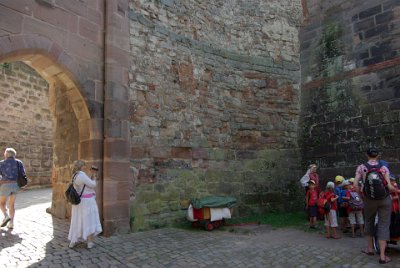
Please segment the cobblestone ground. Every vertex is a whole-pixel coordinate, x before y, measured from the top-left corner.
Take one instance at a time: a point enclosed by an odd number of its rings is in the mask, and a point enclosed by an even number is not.
[[[326,239],[321,232],[307,232],[299,230],[287,229],[273,230],[266,226],[229,227],[224,230],[217,230],[210,232],[199,230],[164,229],[109,237],[98,237],[95,241],[95,247],[89,250],[82,244],[73,249],[68,248],[67,234],[69,225],[67,221],[53,218],[44,211],[50,206],[51,194],[51,189],[38,189],[20,193],[17,199],[17,213],[14,230],[10,231],[6,228],[1,228],[0,235],[0,267],[378,267],[378,257],[362,255],[359,250],[367,243],[364,238],[352,238],[345,236],[338,240]],[[393,260],[385,267],[400,267],[400,245],[390,247],[389,254]]]

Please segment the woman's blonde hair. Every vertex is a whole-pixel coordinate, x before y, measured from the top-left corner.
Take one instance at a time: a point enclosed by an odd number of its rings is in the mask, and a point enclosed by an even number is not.
[[[87,165],[86,164],[86,162],[82,160],[75,160],[73,164],[73,171],[74,173],[81,170],[83,166]]]

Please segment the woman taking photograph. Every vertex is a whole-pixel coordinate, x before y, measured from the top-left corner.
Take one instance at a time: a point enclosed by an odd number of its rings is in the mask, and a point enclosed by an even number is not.
[[[91,178],[85,172],[87,168],[86,163],[82,160],[77,160],[74,162],[73,173],[73,184],[76,190],[81,196],[81,202],[77,205],[72,205],[71,218],[71,223],[68,238],[70,241],[69,247],[72,248],[79,242],[83,242],[87,241],[87,248],[91,249],[94,245],[93,240],[94,236],[95,236],[102,232],[98,209],[95,197],[96,176],[97,168],[92,166],[91,171]]]

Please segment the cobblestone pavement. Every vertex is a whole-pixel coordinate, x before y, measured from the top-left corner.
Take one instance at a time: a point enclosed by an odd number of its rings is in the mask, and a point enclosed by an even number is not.
[[[367,256],[359,252],[366,243],[365,239],[345,236],[338,240],[326,239],[322,233],[288,229],[273,230],[267,226],[228,227],[223,230],[217,230],[210,232],[199,230],[184,230],[171,228],[107,237],[98,237],[95,241],[95,247],[89,250],[82,244],[73,249],[68,248],[67,234],[69,225],[67,221],[54,218],[45,212],[46,208],[50,206],[51,194],[51,189],[38,189],[20,193],[17,198],[17,211],[14,230],[10,231],[6,228],[1,228],[0,235],[0,267],[379,267],[377,256]],[[390,247],[389,254],[393,260],[385,267],[400,267],[400,245]]]

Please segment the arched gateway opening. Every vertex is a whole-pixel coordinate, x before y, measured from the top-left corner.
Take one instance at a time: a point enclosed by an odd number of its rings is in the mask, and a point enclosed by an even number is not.
[[[13,47],[13,37],[1,38],[0,39],[0,63],[21,61],[32,68],[48,82],[49,94],[49,108],[55,119],[53,126],[53,164],[51,168],[52,186],[53,190],[52,201],[50,212],[57,217],[62,218],[70,217],[70,206],[65,202],[64,192],[70,180],[72,163],[75,159],[84,159],[91,164],[102,165],[102,146],[103,138],[102,118],[93,118],[93,110],[91,116],[88,105],[88,97],[83,94],[90,91],[90,85],[94,86],[95,82],[85,85],[85,91],[83,91],[79,82],[79,76],[84,75],[82,70],[71,62],[67,54],[55,44],[46,39],[41,39],[42,42],[30,42],[38,46],[27,48],[19,46]],[[97,191],[97,201],[101,212],[102,206],[102,186],[101,173]],[[20,37],[14,37],[19,40],[18,44],[28,44]]]

